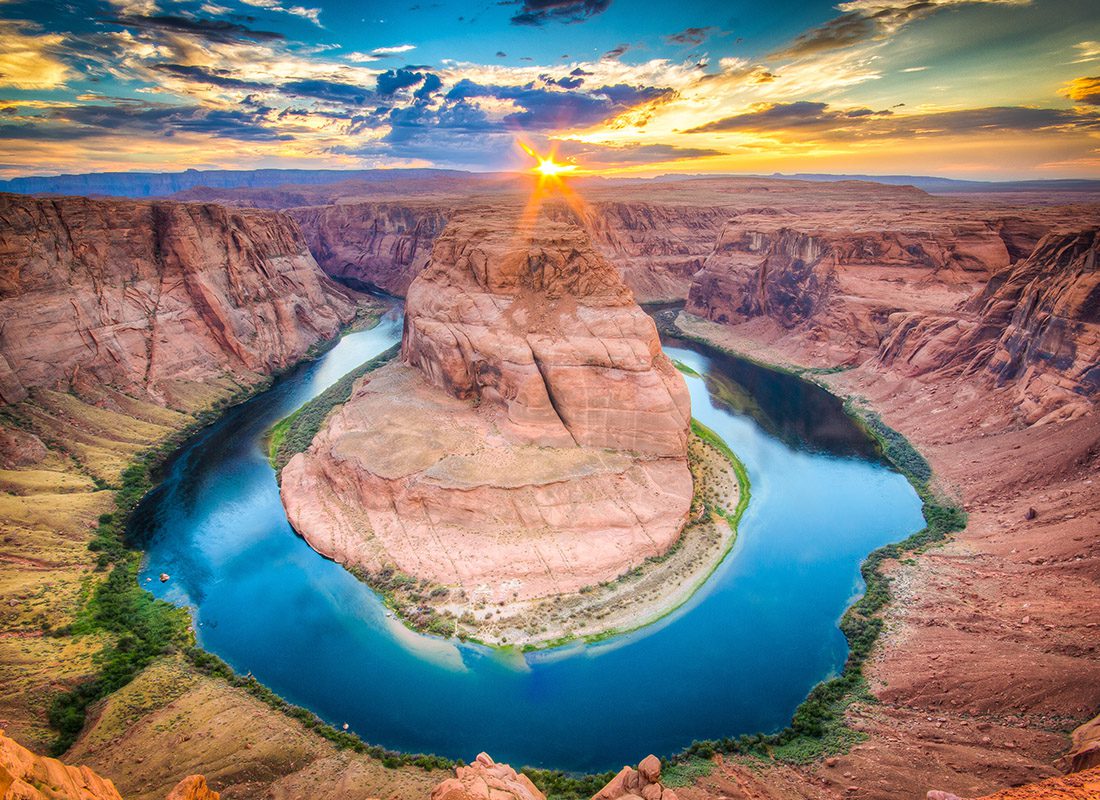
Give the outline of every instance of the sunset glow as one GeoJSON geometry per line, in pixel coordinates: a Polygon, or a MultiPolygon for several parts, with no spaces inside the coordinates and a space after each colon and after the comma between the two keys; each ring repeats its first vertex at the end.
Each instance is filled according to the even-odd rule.
{"type": "Polygon", "coordinates": [[[822,0],[769,6],[701,0],[655,5],[610,0],[494,3],[474,14],[460,1],[388,8],[383,16],[360,5],[317,0],[301,6],[269,0],[79,1],[63,5],[14,1],[0,5],[0,177],[68,172],[280,167],[313,168],[437,167],[483,171],[529,171],[532,165],[511,144],[520,135],[538,154],[534,171],[544,177],[621,174],[810,172],[933,175],[982,179],[1100,177],[1100,14],[1080,0],[822,0]]]}

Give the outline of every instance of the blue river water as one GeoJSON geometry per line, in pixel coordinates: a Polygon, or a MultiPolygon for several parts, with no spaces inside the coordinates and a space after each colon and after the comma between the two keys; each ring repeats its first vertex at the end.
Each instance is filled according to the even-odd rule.
{"type": "Polygon", "coordinates": [[[602,643],[524,655],[415,634],[387,615],[379,599],[343,568],[313,552],[288,525],[262,441],[268,427],[356,366],[400,340],[401,319],[397,308],[375,329],[347,335],[319,360],[301,366],[191,439],[170,463],[162,484],[138,506],[130,533],[147,551],[142,583],[161,598],[192,608],[200,646],[224,658],[238,673],[251,673],[280,695],[377,745],[471,760],[482,749],[509,763],[584,771],[611,769],[650,753],[673,754],[694,740],[780,729],[814,684],[842,668],[847,647],[836,621],[862,589],[857,566],[870,551],[922,527],[919,498],[902,476],[888,468],[832,396],[812,384],[683,342],[666,340],[666,352],[700,374],[687,377],[694,416],[721,435],[746,464],[753,492],[734,549],[703,588],[683,607],[652,626],[602,643]]]}

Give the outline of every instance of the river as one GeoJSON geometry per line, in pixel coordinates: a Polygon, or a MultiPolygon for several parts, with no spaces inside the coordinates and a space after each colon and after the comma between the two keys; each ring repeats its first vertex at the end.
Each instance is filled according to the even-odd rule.
{"type": "Polygon", "coordinates": [[[294,534],[284,514],[262,439],[270,426],[351,369],[400,340],[401,310],[395,306],[376,328],[346,335],[320,359],[300,366],[190,439],[166,468],[163,482],[138,506],[130,530],[148,554],[140,580],[157,596],[193,610],[198,642],[243,674],[249,672],[281,696],[376,745],[470,760],[481,750],[509,763],[584,771],[616,768],[652,752],[671,755],[694,740],[781,729],[813,685],[843,668],[847,646],[836,622],[862,589],[858,566],[871,550],[922,528],[920,500],[905,479],[882,462],[873,445],[845,414],[838,400],[813,384],[678,340],[665,339],[666,352],[699,374],[686,375],[694,416],[723,437],[745,464],[752,484],[752,500],[742,519],[738,541],[717,571],[688,603],[653,626],[597,644],[523,655],[416,634],[391,618],[377,596],[338,565],[319,556],[294,534]]]}

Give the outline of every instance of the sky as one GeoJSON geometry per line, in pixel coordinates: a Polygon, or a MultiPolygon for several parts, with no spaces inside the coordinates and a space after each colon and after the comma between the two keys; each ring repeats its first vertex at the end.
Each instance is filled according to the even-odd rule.
{"type": "Polygon", "coordinates": [[[980,179],[1100,177],[1100,4],[1095,0],[845,0],[841,3],[725,0],[504,0],[361,2],[309,0],[126,0],[57,2],[0,0],[0,176],[102,171],[159,171],[184,169],[438,167],[492,171],[527,167],[520,141],[588,173],[618,174],[811,172],[928,175],[980,179]]]}

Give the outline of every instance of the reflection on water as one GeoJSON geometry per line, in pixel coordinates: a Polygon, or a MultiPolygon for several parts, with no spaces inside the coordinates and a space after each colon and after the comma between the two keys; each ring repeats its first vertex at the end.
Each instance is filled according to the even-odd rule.
{"type": "Polygon", "coordinates": [[[920,528],[920,501],[902,477],[886,468],[834,399],[818,387],[677,341],[666,342],[669,353],[699,374],[686,377],[696,417],[726,440],[745,462],[754,491],[732,553],[690,603],[657,624],[604,643],[527,656],[413,634],[391,617],[377,597],[341,567],[316,555],[288,526],[262,443],[268,427],[353,368],[391,346],[401,335],[397,311],[375,329],[346,336],[318,361],[301,367],[191,440],[167,469],[164,481],[140,506],[131,527],[149,554],[142,579],[167,571],[171,581],[146,583],[158,596],[193,608],[200,643],[242,672],[251,672],[276,692],[377,744],[409,751],[432,752],[468,760],[482,750],[509,762],[583,770],[615,768],[648,752],[671,753],[698,739],[782,728],[813,684],[843,666],[847,648],[835,624],[859,586],[858,563],[871,550],[920,528]]]}

